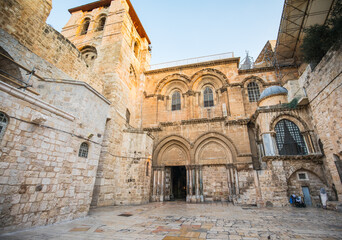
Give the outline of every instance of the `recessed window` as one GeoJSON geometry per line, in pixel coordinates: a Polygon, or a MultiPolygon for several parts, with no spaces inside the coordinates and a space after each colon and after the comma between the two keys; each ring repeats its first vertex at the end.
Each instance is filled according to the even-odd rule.
{"type": "Polygon", "coordinates": [[[139,56],[139,46],[138,42],[135,41],[134,44],[133,48],[135,57],[138,58],[139,56]]]}
{"type": "Polygon", "coordinates": [[[80,49],[80,51],[88,67],[94,66],[93,65],[97,57],[97,51],[95,47],[91,46],[84,46],[84,47],[80,49]]]}
{"type": "Polygon", "coordinates": [[[130,121],[130,117],[131,115],[129,110],[127,108],[126,111],[126,123],[128,123],[129,125],[130,121]]]}
{"type": "Polygon", "coordinates": [[[83,35],[87,34],[90,23],[90,18],[85,18],[87,19],[84,19],[82,26],[81,35],[83,35]]]}
{"type": "Polygon", "coordinates": [[[8,124],[8,119],[4,113],[2,112],[0,112],[0,139],[1,141],[3,137],[7,126],[8,124]]]}
{"type": "Polygon", "coordinates": [[[298,180],[308,180],[308,176],[306,172],[298,172],[297,174],[298,180]]]}
{"type": "Polygon", "coordinates": [[[285,119],[280,121],[279,121],[275,127],[276,137],[276,141],[279,153],[279,155],[307,155],[307,149],[302,135],[299,129],[296,124],[295,124],[291,121],[285,119]]]}
{"type": "Polygon", "coordinates": [[[149,162],[147,162],[146,167],[146,176],[149,176],[149,162]]]}
{"type": "Polygon", "coordinates": [[[85,142],[83,142],[80,146],[79,153],[79,157],[87,158],[88,157],[89,145],[85,142]]]}
{"type": "Polygon", "coordinates": [[[104,28],[106,21],[106,17],[104,16],[102,17],[101,17],[98,23],[97,30],[98,31],[103,31],[104,29],[104,28]]]}
{"type": "Polygon", "coordinates": [[[177,91],[173,93],[172,96],[172,111],[181,110],[181,97],[180,92],[177,91]]]}
{"type": "Polygon", "coordinates": [[[210,107],[214,106],[213,96],[213,92],[211,88],[210,87],[206,87],[204,91],[204,107],[210,107]]]}
{"type": "Polygon", "coordinates": [[[260,96],[260,92],[258,84],[254,82],[250,82],[247,86],[248,95],[250,103],[251,102],[257,102],[260,96]]]}

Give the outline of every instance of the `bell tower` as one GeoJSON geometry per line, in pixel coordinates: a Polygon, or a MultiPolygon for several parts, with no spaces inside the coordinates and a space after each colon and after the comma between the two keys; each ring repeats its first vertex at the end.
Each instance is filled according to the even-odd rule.
{"type": "MultiPolygon", "coordinates": [[[[133,136],[129,131],[135,129],[139,131],[140,123],[141,104],[144,81],[144,71],[148,70],[150,62],[150,41],[130,1],[126,0],[103,0],[70,9],[71,16],[61,33],[78,48],[89,70],[101,78],[103,88],[101,93],[112,103],[102,147],[102,151],[98,167],[93,199],[93,205],[112,205],[122,202],[116,193],[121,192],[120,196],[128,203],[134,203],[126,200],[134,197],[133,192],[123,184],[132,176],[123,176],[127,172],[123,168],[127,167],[120,161],[126,161],[138,152],[143,155],[151,155],[151,153],[145,153],[147,148],[139,143],[135,142],[138,138],[133,136]],[[127,191],[127,196],[122,195],[122,191],[127,191]],[[140,152],[139,148],[146,149],[140,152]],[[127,147],[134,142],[132,147],[127,147]]],[[[145,199],[145,196],[137,196],[136,199],[145,199]]],[[[141,163],[141,166],[145,172],[145,163],[141,163]]],[[[147,182],[142,183],[149,187],[147,182]]]]}

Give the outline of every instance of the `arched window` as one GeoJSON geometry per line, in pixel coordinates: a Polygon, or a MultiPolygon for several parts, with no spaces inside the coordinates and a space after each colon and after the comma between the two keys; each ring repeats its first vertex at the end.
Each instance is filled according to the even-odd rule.
{"type": "Polygon", "coordinates": [[[258,84],[254,82],[250,82],[247,86],[249,101],[252,102],[257,102],[260,96],[260,92],[259,89],[258,84]]]}
{"type": "Polygon", "coordinates": [[[98,31],[103,31],[106,21],[106,16],[102,16],[99,21],[98,23],[97,30],[98,31]]]}
{"type": "Polygon", "coordinates": [[[181,97],[180,92],[177,91],[173,93],[172,96],[172,111],[181,110],[181,97]]]}
{"type": "Polygon", "coordinates": [[[275,127],[276,137],[276,141],[279,153],[279,155],[308,155],[305,143],[298,127],[291,121],[284,119],[277,123],[275,127]]]}
{"type": "Polygon", "coordinates": [[[210,107],[214,106],[213,93],[212,89],[210,87],[206,87],[204,91],[204,107],[210,107]]]}
{"type": "Polygon", "coordinates": [[[134,54],[137,59],[139,56],[139,46],[138,42],[135,41],[134,43],[134,47],[133,51],[134,49],[134,54]]]}
{"type": "Polygon", "coordinates": [[[80,157],[87,158],[88,156],[89,147],[87,143],[85,142],[84,142],[80,145],[79,154],[78,156],[80,157]]]}
{"type": "Polygon", "coordinates": [[[90,18],[85,18],[87,19],[84,19],[82,27],[81,35],[83,35],[87,34],[90,23],[90,18]]]}
{"type": "Polygon", "coordinates": [[[97,57],[97,51],[95,47],[91,46],[84,46],[84,47],[80,49],[80,53],[81,52],[84,59],[88,67],[94,66],[93,65],[97,57]]]}
{"type": "Polygon", "coordinates": [[[7,126],[8,124],[8,119],[4,113],[2,112],[0,112],[0,139],[1,141],[3,137],[7,126]]]}

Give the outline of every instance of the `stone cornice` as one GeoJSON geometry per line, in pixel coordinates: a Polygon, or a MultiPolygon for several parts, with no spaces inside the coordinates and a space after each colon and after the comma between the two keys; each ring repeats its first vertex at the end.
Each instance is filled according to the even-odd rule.
{"type": "Polygon", "coordinates": [[[158,126],[151,127],[147,127],[143,128],[143,131],[154,132],[158,132],[163,131],[163,127],[176,126],[185,125],[198,124],[214,122],[224,122],[226,126],[229,125],[247,125],[250,120],[250,119],[247,118],[245,119],[229,120],[225,117],[216,117],[211,119],[205,118],[195,119],[185,120],[173,122],[160,122],[158,126]]]}
{"type": "Polygon", "coordinates": [[[210,61],[197,63],[171,67],[152,70],[150,70],[143,73],[146,75],[150,75],[154,74],[167,72],[171,71],[180,70],[191,68],[200,67],[205,67],[219,65],[230,63],[236,63],[238,64],[240,60],[240,58],[229,58],[227,59],[216,60],[210,61]]]}
{"type": "Polygon", "coordinates": [[[251,121],[255,121],[260,113],[278,112],[291,111],[297,110],[301,110],[306,108],[309,106],[305,105],[298,105],[294,108],[292,108],[282,105],[274,105],[276,106],[260,107],[256,110],[254,114],[251,118],[251,121]]]}
{"type": "MultiPolygon", "coordinates": [[[[239,75],[246,74],[262,72],[268,72],[273,71],[276,69],[273,66],[271,67],[265,67],[249,69],[242,70],[238,70],[239,75]]],[[[284,66],[280,67],[281,69],[296,68],[298,67],[294,65],[290,65],[288,66],[284,66]]]]}
{"type": "Polygon", "coordinates": [[[27,102],[38,107],[48,111],[52,113],[62,117],[68,120],[73,121],[75,120],[75,116],[72,115],[56,107],[28,94],[5,83],[1,81],[0,82],[0,91],[2,91],[14,97],[27,102]]]}
{"type": "Polygon", "coordinates": [[[323,163],[322,159],[323,155],[319,153],[319,154],[300,155],[288,155],[266,156],[262,157],[262,161],[266,162],[271,161],[290,161],[292,160],[297,161],[301,160],[302,161],[311,161],[319,164],[323,164],[323,163]]]}

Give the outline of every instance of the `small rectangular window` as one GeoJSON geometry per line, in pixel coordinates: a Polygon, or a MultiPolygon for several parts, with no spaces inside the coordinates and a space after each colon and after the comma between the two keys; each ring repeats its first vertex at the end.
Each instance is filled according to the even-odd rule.
{"type": "Polygon", "coordinates": [[[303,172],[299,172],[301,173],[298,173],[298,180],[308,180],[308,178],[307,173],[303,172]]]}

